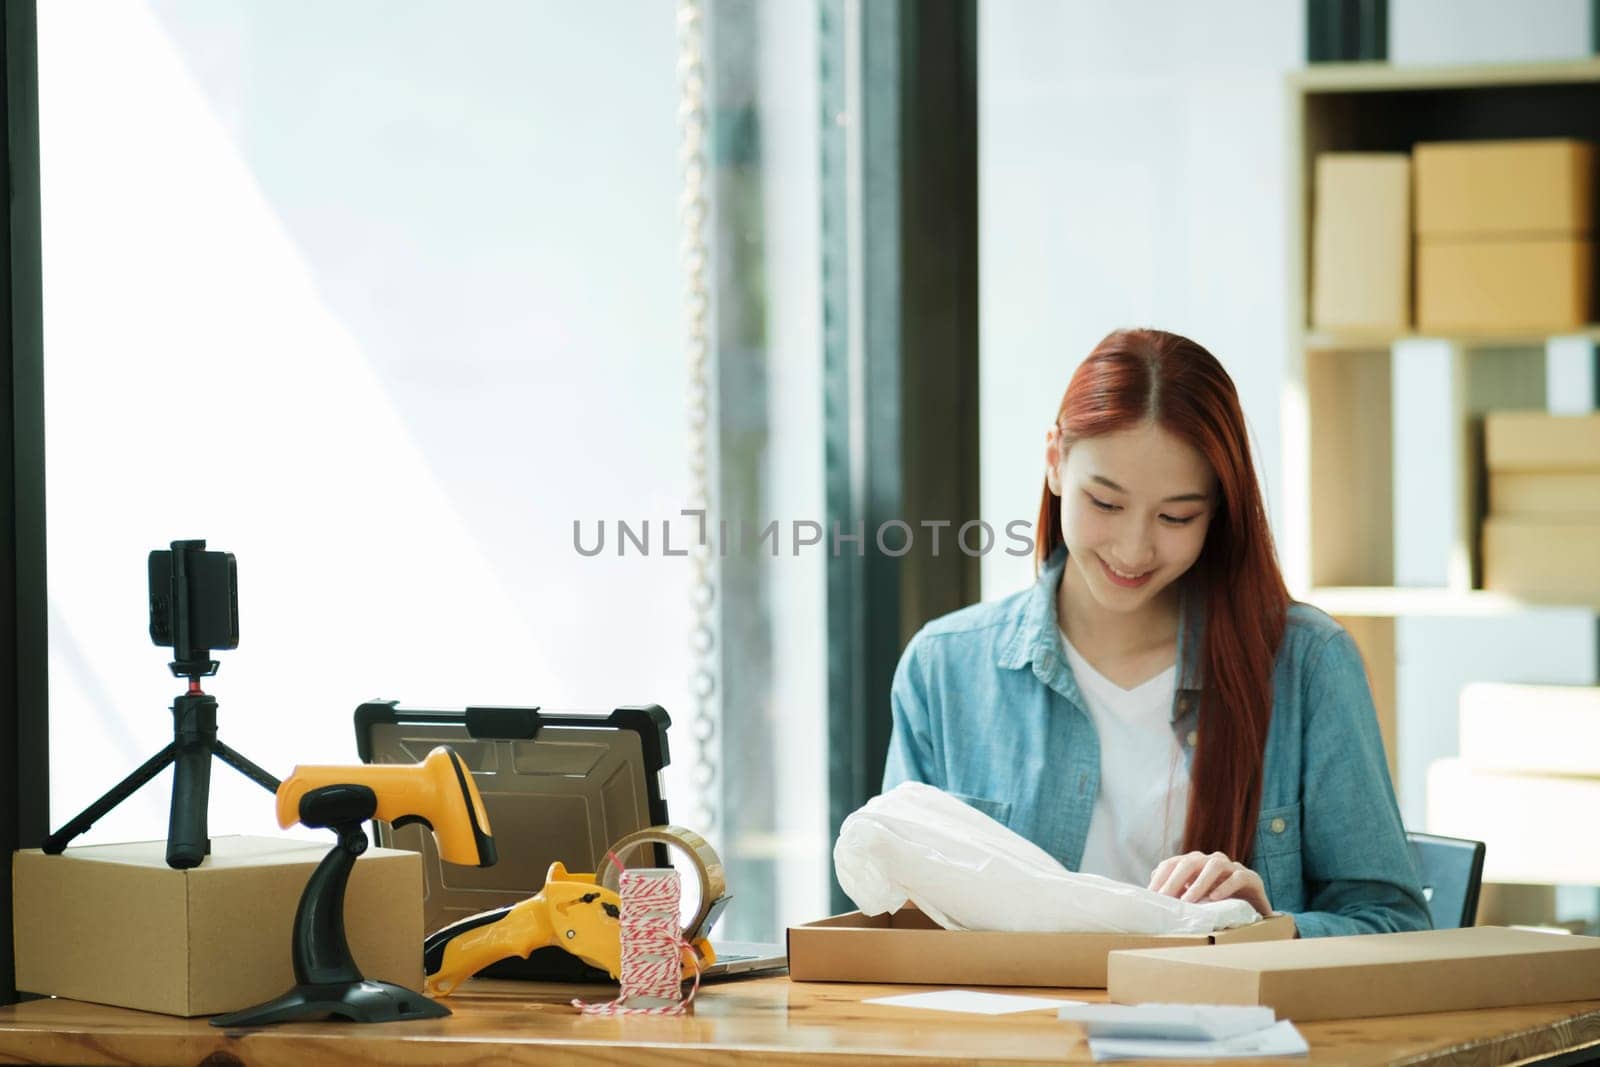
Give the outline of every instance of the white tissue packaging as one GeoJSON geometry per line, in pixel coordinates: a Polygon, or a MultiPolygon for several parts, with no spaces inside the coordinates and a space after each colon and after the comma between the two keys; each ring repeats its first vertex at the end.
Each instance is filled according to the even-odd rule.
{"type": "Polygon", "coordinates": [[[1136,886],[1093,875],[1070,872],[1041,849],[1003,825],[939,789],[909,781],[872,800],[845,819],[833,854],[839,885],[866,916],[898,911],[909,901],[946,929],[1027,932],[1121,933],[1151,935],[1208,934],[1254,923],[1260,916],[1242,899],[1192,904],[1136,886]]]}

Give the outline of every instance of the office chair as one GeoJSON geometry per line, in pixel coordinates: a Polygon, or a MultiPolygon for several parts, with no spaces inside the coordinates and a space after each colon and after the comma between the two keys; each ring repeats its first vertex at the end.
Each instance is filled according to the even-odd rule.
{"type": "Polygon", "coordinates": [[[1422,884],[1435,929],[1469,927],[1475,924],[1486,846],[1481,842],[1409,832],[1407,837],[1422,884]]]}

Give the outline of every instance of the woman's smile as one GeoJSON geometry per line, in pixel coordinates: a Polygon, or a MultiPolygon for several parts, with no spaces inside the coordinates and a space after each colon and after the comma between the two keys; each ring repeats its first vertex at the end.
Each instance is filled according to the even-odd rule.
{"type": "Polygon", "coordinates": [[[1124,572],[1115,568],[1097,555],[1098,559],[1105,574],[1115,585],[1125,588],[1137,588],[1147,583],[1155,572],[1150,570],[1135,574],[1124,572]]]}

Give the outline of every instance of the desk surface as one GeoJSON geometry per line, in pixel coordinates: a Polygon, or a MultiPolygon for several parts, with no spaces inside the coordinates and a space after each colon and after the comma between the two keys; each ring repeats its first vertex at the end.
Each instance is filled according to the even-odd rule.
{"type": "MultiPolygon", "coordinates": [[[[691,1017],[582,1017],[565,1005],[574,992],[597,998],[604,987],[558,987],[476,979],[448,1001],[456,1014],[446,1019],[389,1024],[301,1023],[229,1033],[213,1028],[203,1019],[184,1019],[61,1000],[33,1001],[0,1009],[0,1063],[275,1065],[444,1064],[674,1065],[708,1067],[724,1064],[802,1065],[884,1063],[898,1067],[982,1063],[1014,1065],[1090,1061],[1081,1028],[1057,1020],[1053,1010],[1005,1016],[965,1015],[863,1004],[864,998],[915,991],[918,987],[799,983],[781,977],[717,983],[702,988],[691,1017]]],[[[1600,1000],[1517,1008],[1300,1024],[1312,1050],[1309,1059],[1231,1062],[1311,1064],[1508,1064],[1593,1045],[1600,1053],[1600,1000]]],[[[1102,991],[1004,990],[1060,998],[1103,1000],[1102,991]]]]}

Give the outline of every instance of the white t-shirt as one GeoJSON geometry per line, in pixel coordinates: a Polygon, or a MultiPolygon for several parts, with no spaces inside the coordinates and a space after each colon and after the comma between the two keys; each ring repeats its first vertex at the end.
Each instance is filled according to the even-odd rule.
{"type": "Polygon", "coordinates": [[[1062,634],[1062,646],[1098,736],[1100,747],[1100,777],[1080,870],[1145,887],[1156,864],[1180,851],[1190,785],[1187,765],[1171,723],[1176,681],[1176,664],[1133,689],[1123,689],[1096,671],[1062,634]]]}

